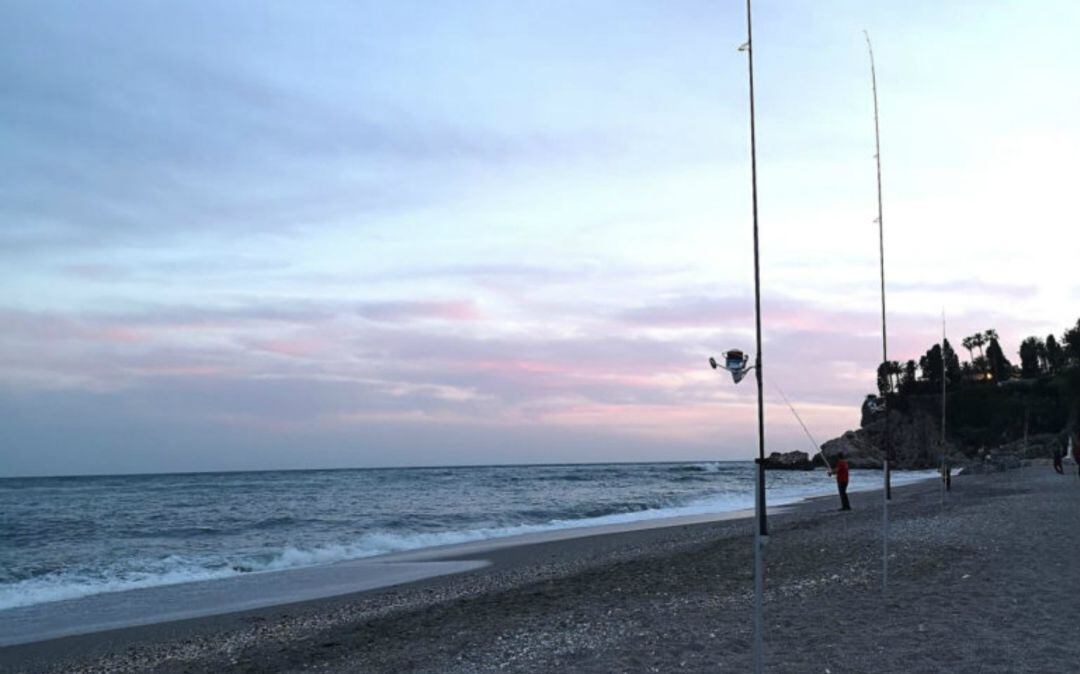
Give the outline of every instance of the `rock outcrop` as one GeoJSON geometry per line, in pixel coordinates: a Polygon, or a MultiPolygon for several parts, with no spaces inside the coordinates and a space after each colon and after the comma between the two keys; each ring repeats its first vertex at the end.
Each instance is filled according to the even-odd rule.
{"type": "MultiPolygon", "coordinates": [[[[1052,457],[1055,451],[1064,451],[1068,439],[1061,433],[1041,433],[992,447],[967,447],[967,456],[961,449],[948,442],[943,448],[940,439],[940,427],[935,416],[917,411],[908,415],[892,410],[889,419],[894,452],[893,469],[929,469],[938,467],[943,449],[946,457],[955,468],[970,466],[969,472],[992,472],[1019,467],[1021,460],[1052,457]],[[981,449],[988,450],[991,457],[990,463],[983,462],[981,449]]],[[[823,444],[822,451],[832,464],[838,453],[843,452],[852,468],[882,469],[883,464],[882,443],[884,435],[884,415],[878,414],[863,428],[846,433],[823,444]]],[[[819,454],[813,458],[813,466],[824,466],[819,454]]]]}
{"type": "MultiPolygon", "coordinates": [[[[940,427],[934,417],[920,410],[907,415],[894,410],[889,412],[889,434],[894,452],[893,469],[922,469],[938,467],[943,448],[947,455],[957,454],[951,445],[941,446],[940,427]]],[[[822,451],[832,463],[839,452],[843,452],[851,468],[864,468],[879,469],[883,467],[883,450],[885,427],[885,419],[882,413],[873,416],[864,427],[828,441],[822,445],[822,451]]],[[[819,455],[814,461],[815,465],[824,465],[819,455]]]]}
{"type": "MultiPolygon", "coordinates": [[[[825,442],[822,446],[822,452],[827,458],[830,465],[835,463],[839,454],[843,453],[851,468],[862,469],[881,469],[883,465],[882,455],[878,447],[870,442],[864,433],[860,431],[848,431],[840,437],[825,442]]],[[[815,456],[813,462],[815,466],[824,466],[825,462],[820,454],[815,456]]]]}
{"type": "Polygon", "coordinates": [[[774,470],[814,470],[814,465],[809,456],[806,452],[798,451],[792,451],[783,453],[775,452],[771,453],[764,461],[765,469],[774,470]]]}

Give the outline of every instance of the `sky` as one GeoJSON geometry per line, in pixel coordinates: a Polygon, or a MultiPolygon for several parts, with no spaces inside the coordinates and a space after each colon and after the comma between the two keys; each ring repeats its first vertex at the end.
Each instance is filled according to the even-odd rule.
{"type": "MultiPolygon", "coordinates": [[[[748,113],[745,6],[736,0],[537,2],[14,2],[0,8],[0,476],[460,464],[751,459],[756,453],[756,397],[751,377],[738,386],[708,368],[707,359],[732,347],[753,350],[753,280],[748,113]]],[[[881,353],[873,112],[864,28],[873,38],[880,96],[890,358],[917,359],[940,335],[943,310],[951,340],[994,327],[1013,361],[1022,337],[1060,333],[1080,316],[1075,164],[1080,153],[1079,2],[758,0],[754,18],[767,452],[811,448],[777,391],[787,393],[819,443],[856,426],[881,353]]]]}

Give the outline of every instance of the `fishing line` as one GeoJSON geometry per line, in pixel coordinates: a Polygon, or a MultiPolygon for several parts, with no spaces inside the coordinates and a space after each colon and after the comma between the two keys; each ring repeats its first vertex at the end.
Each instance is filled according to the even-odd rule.
{"type": "Polygon", "coordinates": [[[820,446],[807,427],[800,416],[797,411],[777,384],[772,383],[772,386],[785,402],[797,420],[811,442],[815,449],[815,454],[820,454],[828,470],[832,472],[832,466],[820,446]]]}

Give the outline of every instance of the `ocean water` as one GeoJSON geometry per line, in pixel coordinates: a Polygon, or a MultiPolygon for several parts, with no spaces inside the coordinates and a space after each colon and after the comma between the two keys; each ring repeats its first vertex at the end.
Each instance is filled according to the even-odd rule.
{"type": "MultiPolygon", "coordinates": [[[[749,462],[710,463],[617,464],[245,472],[158,475],[0,479],[0,611],[98,594],[234,576],[262,571],[314,566],[405,550],[550,530],[730,511],[753,507],[753,464],[749,462]]],[[[835,491],[825,472],[768,472],[769,505],[779,505],[835,491]]],[[[852,488],[880,487],[880,471],[853,471],[852,488]]],[[[894,473],[895,484],[925,478],[933,473],[894,473]]]]}

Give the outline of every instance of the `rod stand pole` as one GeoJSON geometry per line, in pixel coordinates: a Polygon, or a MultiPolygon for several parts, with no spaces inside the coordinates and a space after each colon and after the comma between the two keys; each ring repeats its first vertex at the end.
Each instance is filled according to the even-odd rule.
{"type": "Polygon", "coordinates": [[[756,519],[754,549],[755,580],[754,651],[754,670],[756,674],[762,674],[764,669],[764,620],[763,613],[764,591],[764,546],[767,539],[765,513],[764,486],[764,466],[762,460],[756,462],[758,483],[757,496],[755,500],[755,509],[756,519]]]}
{"type": "MultiPolygon", "coordinates": [[[[883,602],[887,602],[888,584],[888,555],[889,533],[889,512],[888,514],[889,499],[886,493],[883,498],[883,510],[882,539],[883,543],[882,552],[882,582],[883,602]]],[[[886,472],[889,470],[889,462],[887,457],[883,465],[886,472]]]]}

